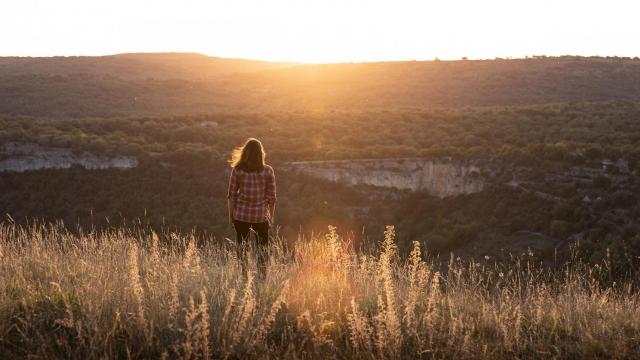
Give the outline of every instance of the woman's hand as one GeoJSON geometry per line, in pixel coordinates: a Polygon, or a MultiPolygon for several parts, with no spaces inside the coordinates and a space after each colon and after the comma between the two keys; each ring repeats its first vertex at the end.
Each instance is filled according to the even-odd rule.
{"type": "Polygon", "coordinates": [[[267,220],[268,220],[270,226],[273,225],[273,222],[275,214],[275,203],[271,204],[270,204],[268,208],[268,216],[267,220]]]}

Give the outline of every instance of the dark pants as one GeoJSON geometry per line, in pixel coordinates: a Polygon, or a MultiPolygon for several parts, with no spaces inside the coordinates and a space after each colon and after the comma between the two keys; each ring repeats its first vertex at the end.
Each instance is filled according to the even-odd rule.
{"type": "MultiPolygon", "coordinates": [[[[233,220],[234,227],[236,231],[236,240],[239,247],[241,249],[244,242],[249,239],[252,229],[257,235],[257,263],[258,269],[262,274],[266,274],[266,248],[268,244],[269,223],[267,221],[259,223],[249,223],[236,220],[233,220]]],[[[244,254],[238,254],[243,257],[244,257],[244,254]]]]}
{"type": "Polygon", "coordinates": [[[249,223],[236,220],[233,220],[234,227],[236,231],[236,241],[240,244],[249,238],[251,229],[257,233],[257,244],[261,246],[267,245],[268,241],[269,224],[267,221],[259,223],[249,223]]]}

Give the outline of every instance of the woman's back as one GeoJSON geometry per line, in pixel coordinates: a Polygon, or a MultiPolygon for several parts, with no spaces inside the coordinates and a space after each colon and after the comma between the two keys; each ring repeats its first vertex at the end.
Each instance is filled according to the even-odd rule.
{"type": "Polygon", "coordinates": [[[233,219],[241,221],[254,223],[268,220],[269,216],[267,209],[269,205],[274,203],[276,195],[274,170],[271,166],[265,165],[262,171],[245,171],[238,168],[233,168],[232,170],[229,188],[229,198],[235,202],[234,210],[232,215],[233,219]]]}

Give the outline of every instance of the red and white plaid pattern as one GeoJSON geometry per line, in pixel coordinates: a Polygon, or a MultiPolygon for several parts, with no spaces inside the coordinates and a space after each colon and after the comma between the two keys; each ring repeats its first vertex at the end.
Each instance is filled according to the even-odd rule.
{"type": "Polygon", "coordinates": [[[276,200],[276,193],[275,174],[272,166],[266,165],[262,172],[248,172],[234,168],[231,172],[228,194],[228,198],[236,203],[231,217],[235,220],[252,223],[258,223],[266,221],[271,217],[268,213],[268,205],[274,204],[276,200]]]}

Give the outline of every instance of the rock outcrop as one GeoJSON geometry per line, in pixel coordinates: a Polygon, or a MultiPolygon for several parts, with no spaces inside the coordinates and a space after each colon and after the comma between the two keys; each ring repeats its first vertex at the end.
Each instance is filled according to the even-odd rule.
{"type": "Polygon", "coordinates": [[[483,190],[485,182],[480,166],[470,163],[463,163],[448,158],[435,160],[419,159],[389,159],[314,161],[293,162],[286,164],[289,169],[332,181],[345,183],[349,185],[363,184],[416,191],[424,191],[441,198],[465,194],[475,193],[483,190]]]}
{"type": "Polygon", "coordinates": [[[89,169],[98,169],[115,168],[126,169],[135,167],[139,164],[136,158],[123,156],[113,157],[100,156],[88,153],[76,153],[68,149],[43,147],[32,144],[6,143],[0,149],[0,172],[6,172],[10,171],[21,172],[32,170],[49,169],[65,169],[74,166],[80,166],[89,169]]]}

